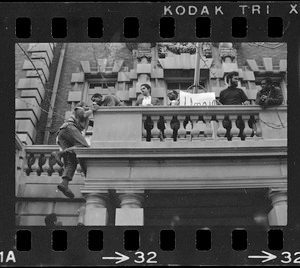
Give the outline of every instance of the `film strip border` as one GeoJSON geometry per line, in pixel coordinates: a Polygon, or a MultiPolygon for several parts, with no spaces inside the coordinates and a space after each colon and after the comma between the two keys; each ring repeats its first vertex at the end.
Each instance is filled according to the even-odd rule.
{"type": "MultiPolygon", "coordinates": [[[[212,240],[212,235],[213,231],[209,229],[200,229],[195,232],[195,238],[189,242],[199,251],[208,251],[212,249],[214,243],[212,240]]],[[[176,230],[168,229],[163,229],[155,236],[158,236],[158,249],[165,251],[172,251],[176,249],[176,230]]],[[[230,235],[232,250],[241,251],[247,250],[248,244],[252,242],[248,240],[247,229],[240,228],[232,231],[230,235]]],[[[106,231],[95,229],[85,231],[87,232],[86,247],[92,251],[101,251],[104,247],[104,239],[103,234],[106,231]]],[[[139,230],[135,230],[131,228],[123,232],[123,239],[122,243],[124,246],[124,250],[129,251],[136,251],[140,249],[140,238],[141,238],[139,230]]],[[[59,229],[57,230],[51,230],[51,246],[54,251],[64,251],[68,249],[68,230],[59,229]]],[[[279,229],[273,229],[266,232],[267,245],[269,250],[283,250],[284,238],[283,231],[279,229]]],[[[29,230],[18,230],[16,233],[16,249],[19,251],[30,251],[32,244],[32,237],[37,235],[29,230]]],[[[110,240],[106,238],[106,242],[110,243],[110,240]]]]}
{"type": "Polygon", "coordinates": [[[60,42],[66,40],[71,42],[82,41],[109,41],[113,42],[124,41],[149,40],[164,41],[176,39],[177,42],[200,39],[227,40],[232,37],[236,42],[245,40],[268,41],[281,39],[288,35],[292,24],[296,24],[300,15],[300,7],[296,1],[287,3],[283,2],[257,2],[225,3],[221,2],[203,3],[187,2],[137,3],[94,3],[92,7],[90,3],[75,3],[70,10],[71,4],[58,3],[54,6],[50,3],[22,3],[2,4],[4,10],[12,9],[7,13],[3,14],[2,25],[8,30],[14,27],[16,39],[35,39],[60,42]]]}
{"type": "MultiPolygon", "coordinates": [[[[0,18],[0,30],[4,41],[1,47],[2,51],[6,51],[17,40],[24,38],[24,42],[33,40],[41,42],[46,41],[67,42],[103,41],[118,42],[116,41],[156,40],[185,41],[199,38],[216,40],[249,41],[288,41],[290,55],[288,59],[293,60],[293,53],[297,51],[299,28],[300,5],[296,2],[280,3],[269,4],[269,14],[267,14],[267,3],[245,4],[244,13],[240,3],[198,4],[191,2],[182,4],[174,3],[166,14],[164,14],[164,3],[153,4],[153,9],[148,9],[141,4],[119,7],[115,4],[103,3],[93,10],[89,4],[79,4],[73,6],[61,3],[54,4],[12,3],[5,3],[1,5],[0,18]],[[124,21],[128,17],[127,26],[138,19],[138,37],[125,37],[124,32],[124,21]],[[247,29],[245,36],[234,36],[231,24],[235,18],[241,18],[243,33],[247,29]],[[172,37],[162,37],[163,31],[159,31],[160,20],[163,16],[166,21],[166,30],[170,27],[175,31],[172,37]],[[273,36],[268,29],[268,21],[272,17],[279,26],[278,32],[273,36]],[[204,25],[210,25],[210,31],[196,30],[198,16],[204,25]],[[195,15],[188,14],[189,6],[196,6],[198,11],[195,15]],[[60,24],[60,18],[66,25],[66,31],[55,30],[60,24]],[[20,37],[17,32],[20,22],[24,23],[24,28],[20,37]],[[200,14],[204,6],[208,8],[209,14],[200,14]],[[214,12],[220,5],[224,15],[214,12]],[[256,12],[254,6],[260,6],[260,13],[256,12]],[[185,13],[180,15],[184,9],[178,6],[185,6],[185,13]],[[96,37],[89,36],[97,33],[96,37]],[[172,22],[168,27],[168,20],[172,22]],[[185,30],[192,29],[192,33],[185,30]],[[95,18],[89,22],[89,18],[95,18]]],[[[295,194],[296,187],[291,187],[290,180],[289,185],[289,215],[289,226],[282,231],[274,230],[276,234],[269,235],[266,230],[248,231],[245,240],[245,230],[238,230],[244,246],[247,240],[247,250],[234,250],[232,243],[232,231],[225,230],[211,231],[210,235],[211,241],[210,250],[199,250],[197,242],[197,230],[188,228],[176,234],[167,230],[166,236],[171,235],[171,240],[174,250],[164,250],[160,248],[160,237],[162,230],[144,228],[142,232],[138,232],[139,242],[137,247],[136,230],[111,229],[107,231],[79,229],[60,230],[45,232],[45,229],[31,228],[16,231],[14,227],[14,216],[13,183],[1,184],[1,193],[12,193],[6,200],[11,199],[11,203],[3,202],[0,208],[2,212],[1,226],[5,227],[2,231],[0,245],[0,257],[3,263],[13,263],[13,256],[9,254],[14,244],[18,250],[17,263],[22,264],[52,263],[65,264],[102,264],[107,265],[111,264],[108,259],[104,264],[102,256],[111,257],[115,251],[124,253],[124,239],[126,230],[133,238],[133,245],[128,246],[128,253],[137,248],[132,255],[141,250],[146,255],[150,252],[159,250],[165,254],[158,254],[156,259],[159,264],[208,264],[212,263],[224,265],[235,263],[250,263],[249,255],[259,255],[263,251],[273,250],[273,254],[283,249],[291,255],[293,260],[287,253],[279,263],[295,263],[299,261],[297,253],[299,242],[299,225],[295,224],[300,215],[300,211],[296,205],[299,198],[295,194]],[[52,247],[60,244],[62,236],[63,246],[67,244],[66,249],[62,251],[56,251],[52,247]],[[101,252],[101,259],[98,254],[91,256],[89,246],[101,252]],[[100,243],[90,241],[99,234],[100,243]],[[271,247],[272,239],[276,239],[274,248],[271,247]],[[25,246],[20,241],[26,241],[25,246]]],[[[289,163],[299,162],[299,152],[289,152],[289,163]]],[[[2,163],[3,167],[8,167],[14,157],[13,151],[6,161],[2,163]]],[[[290,100],[289,107],[297,107],[297,93],[290,100]]],[[[297,174],[298,167],[290,164],[289,174],[297,174]]],[[[298,73],[296,69],[289,69],[289,77],[297,77],[298,73]]],[[[14,174],[13,167],[1,181],[14,174]]],[[[300,84],[291,79],[289,86],[300,84]]],[[[290,132],[289,137],[292,141],[295,133],[290,132]]],[[[13,79],[4,85],[9,85],[15,83],[13,79]]],[[[13,57],[8,65],[13,68],[13,57]]],[[[291,114],[297,110],[290,109],[291,114]]],[[[4,82],[12,77],[7,76],[4,82]]],[[[294,179],[292,185],[297,186],[294,179]]],[[[3,144],[8,140],[2,139],[3,144]]],[[[13,56],[12,51],[8,55],[13,56]]],[[[3,97],[3,103],[7,101],[3,97]]]]}
{"type": "Polygon", "coordinates": [[[15,237],[16,249],[15,253],[23,263],[28,265],[33,264],[31,257],[41,259],[45,265],[54,262],[63,265],[74,264],[97,265],[112,265],[116,264],[129,265],[135,265],[142,264],[146,265],[167,264],[200,264],[204,265],[211,263],[225,265],[236,263],[252,264],[257,263],[288,263],[283,251],[291,253],[290,263],[297,263],[297,252],[289,252],[282,230],[276,229],[265,231],[263,236],[261,230],[234,229],[230,232],[221,228],[203,229],[191,227],[174,229],[170,228],[146,228],[142,229],[131,227],[118,228],[113,230],[96,228],[79,228],[75,230],[63,229],[38,231],[18,230],[15,237]]]}
{"type": "MultiPolygon", "coordinates": [[[[123,30],[123,36],[128,39],[135,39],[139,37],[141,31],[139,18],[135,17],[126,17],[120,26],[123,30]]],[[[88,37],[92,39],[98,38],[102,38],[104,34],[105,28],[103,20],[101,17],[92,17],[87,19],[86,25],[88,37]]],[[[231,28],[231,37],[236,38],[247,38],[248,28],[249,27],[247,17],[234,17],[231,21],[231,25],[227,26],[231,28]]],[[[212,22],[210,17],[199,17],[195,19],[194,34],[196,38],[211,38],[212,22]]],[[[272,38],[282,38],[286,27],[284,24],[282,17],[269,17],[267,21],[267,37],[272,38]]],[[[171,17],[162,17],[159,21],[159,36],[162,38],[175,38],[176,22],[175,18],[171,17]]],[[[65,18],[58,18],[51,18],[51,36],[54,38],[66,38],[68,35],[68,20],[65,18]]],[[[31,37],[33,29],[31,19],[27,17],[20,17],[16,19],[16,38],[26,39],[31,37]]]]}

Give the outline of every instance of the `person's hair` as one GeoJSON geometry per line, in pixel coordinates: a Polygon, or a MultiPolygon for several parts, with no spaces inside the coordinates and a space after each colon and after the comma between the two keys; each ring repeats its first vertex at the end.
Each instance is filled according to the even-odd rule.
{"type": "Polygon", "coordinates": [[[236,71],[231,71],[233,72],[229,72],[226,77],[226,80],[228,84],[229,82],[230,81],[231,81],[233,77],[233,76],[237,76],[240,74],[236,71]]]}
{"type": "Polygon", "coordinates": [[[268,77],[264,78],[261,80],[262,81],[260,82],[265,81],[267,85],[272,85],[273,83],[272,79],[268,77]]]}
{"type": "Polygon", "coordinates": [[[80,107],[86,107],[87,105],[88,104],[82,101],[80,101],[75,107],[75,108],[80,107]]]}
{"type": "Polygon", "coordinates": [[[142,84],[140,87],[145,86],[148,90],[150,94],[151,92],[151,86],[148,84],[142,84]]]}
{"type": "Polygon", "coordinates": [[[52,214],[47,215],[44,220],[45,221],[45,225],[48,226],[55,226],[55,224],[54,224],[57,220],[57,215],[54,213],[50,213],[52,214]]]}
{"type": "Polygon", "coordinates": [[[176,100],[178,96],[178,92],[176,90],[172,90],[167,93],[168,98],[170,94],[171,96],[172,92],[176,97],[176,100]]]}
{"type": "Polygon", "coordinates": [[[93,98],[102,98],[102,95],[100,93],[96,93],[92,95],[91,100],[93,100],[93,98]]]}

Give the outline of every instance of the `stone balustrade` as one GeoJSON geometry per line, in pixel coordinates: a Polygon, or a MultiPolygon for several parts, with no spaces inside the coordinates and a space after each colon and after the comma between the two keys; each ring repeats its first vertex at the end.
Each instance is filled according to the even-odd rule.
{"type": "MultiPolygon", "coordinates": [[[[201,147],[226,148],[233,147],[235,148],[252,146],[264,148],[287,146],[287,110],[286,106],[280,106],[275,108],[263,109],[258,106],[203,106],[191,107],[158,106],[154,107],[102,107],[94,115],[95,122],[92,134],[90,140],[91,148],[116,147],[121,148],[157,148],[161,149],[166,148],[194,148],[201,147]],[[229,131],[230,138],[225,136],[226,130],[223,125],[226,120],[231,123],[232,127],[229,131]],[[236,124],[237,118],[245,127],[241,128],[241,123],[236,124]]],[[[57,145],[27,145],[25,149],[26,156],[23,169],[27,176],[34,174],[38,176],[45,175],[51,176],[54,174],[62,175],[63,167],[59,166],[51,155],[51,152],[60,150],[57,145]]],[[[81,173],[81,168],[78,163],[76,173],[81,173]]]]}
{"type": "Polygon", "coordinates": [[[94,115],[95,122],[91,142],[91,147],[105,146],[104,142],[111,146],[115,143],[123,143],[119,146],[149,146],[142,143],[148,142],[157,144],[164,142],[171,146],[176,143],[183,143],[182,146],[191,146],[187,144],[191,142],[194,146],[203,142],[214,146],[224,146],[224,143],[252,141],[256,142],[280,140],[283,144],[287,141],[287,107],[283,105],[278,107],[263,109],[259,106],[254,105],[248,106],[227,105],[229,106],[175,106],[135,107],[101,107],[94,115]]]}
{"type": "MultiPolygon", "coordinates": [[[[54,151],[59,151],[59,147],[55,145],[31,145],[25,147],[26,157],[23,169],[27,176],[34,175],[40,176],[45,175],[52,176],[53,174],[57,174],[61,176],[63,172],[63,167],[59,166],[54,158],[51,154],[54,151]]],[[[79,164],[77,166],[76,173],[81,173],[81,168],[79,164]]]]}

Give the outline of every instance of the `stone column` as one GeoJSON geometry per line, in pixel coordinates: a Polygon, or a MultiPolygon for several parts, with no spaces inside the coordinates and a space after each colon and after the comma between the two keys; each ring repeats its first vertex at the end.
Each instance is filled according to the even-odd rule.
{"type": "Polygon", "coordinates": [[[118,226],[143,226],[144,224],[144,212],[142,207],[143,195],[144,191],[136,191],[132,192],[124,191],[117,191],[117,194],[119,198],[121,208],[117,208],[116,210],[116,214],[115,225],[118,226]]]}
{"type": "Polygon", "coordinates": [[[103,226],[107,225],[108,219],[108,214],[106,206],[107,198],[107,193],[97,192],[95,193],[89,193],[85,195],[86,202],[85,207],[85,211],[83,219],[83,224],[86,226],[103,226]]]}
{"type": "Polygon", "coordinates": [[[287,190],[285,189],[275,189],[271,188],[269,191],[269,198],[271,199],[273,208],[272,209],[269,213],[268,215],[269,225],[272,226],[286,226],[287,224],[287,190]]]}

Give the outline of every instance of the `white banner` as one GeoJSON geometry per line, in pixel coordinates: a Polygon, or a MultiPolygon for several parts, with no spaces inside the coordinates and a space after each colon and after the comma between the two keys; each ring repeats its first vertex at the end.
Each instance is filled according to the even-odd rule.
{"type": "Polygon", "coordinates": [[[215,92],[201,93],[194,94],[182,91],[180,91],[180,106],[192,106],[211,105],[217,105],[215,96],[215,92]]]}

